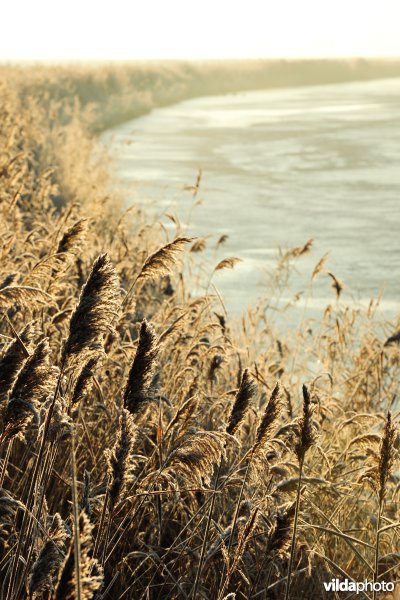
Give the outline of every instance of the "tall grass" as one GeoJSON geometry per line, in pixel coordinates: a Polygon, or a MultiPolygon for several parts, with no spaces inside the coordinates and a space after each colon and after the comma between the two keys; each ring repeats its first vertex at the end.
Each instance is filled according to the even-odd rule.
{"type": "MultiPolygon", "coordinates": [[[[273,327],[264,306],[247,313],[239,326],[221,314],[220,298],[210,293],[192,298],[183,263],[195,260],[204,245],[198,242],[195,253],[185,251],[197,242],[181,234],[170,240],[160,228],[148,226],[139,208],[124,213],[120,197],[110,190],[106,165],[96,156],[88,130],[88,113],[61,90],[76,83],[63,74],[59,88],[54,73],[31,73],[48,92],[47,103],[22,83],[18,73],[1,81],[0,238],[0,478],[0,592],[3,599],[43,598],[151,599],[178,598],[325,598],[323,583],[335,578],[395,582],[398,575],[398,409],[399,351],[395,333],[400,323],[379,322],[374,301],[366,311],[345,306],[336,285],[321,321],[303,322],[295,331],[273,327]],[[47,109],[55,101],[58,112],[53,119],[47,109]],[[59,119],[70,110],[70,119],[59,119]]],[[[281,290],[291,265],[310,249],[310,243],[282,255],[272,281],[281,290]]],[[[337,277],[325,273],[325,261],[317,260],[311,277],[337,277]]]]}

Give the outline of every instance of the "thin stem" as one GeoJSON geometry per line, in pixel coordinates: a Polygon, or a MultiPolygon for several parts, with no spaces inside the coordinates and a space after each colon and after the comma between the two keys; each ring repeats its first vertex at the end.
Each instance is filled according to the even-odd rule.
{"type": "Polygon", "coordinates": [[[11,439],[8,443],[6,453],[4,457],[0,476],[0,488],[3,487],[5,476],[7,469],[8,463],[12,448],[13,443],[13,439],[11,439]]]}
{"type": "MultiPolygon", "coordinates": [[[[246,468],[243,478],[238,500],[236,504],[234,517],[231,531],[229,541],[227,553],[227,559],[229,562],[230,552],[232,547],[234,535],[235,530],[239,514],[240,507],[249,470],[253,454],[251,454],[248,462],[246,468]]],[[[226,565],[224,564],[221,580],[222,584],[222,588],[218,595],[218,599],[223,597],[225,591],[229,583],[230,578],[230,574],[228,571],[225,578],[226,565]]]]}
{"type": "Polygon", "coordinates": [[[210,528],[211,521],[215,503],[216,493],[218,487],[219,479],[223,461],[223,457],[221,457],[216,475],[211,501],[209,509],[207,521],[202,545],[199,563],[197,571],[194,585],[192,595],[193,599],[195,599],[202,571],[205,554],[206,545],[210,528]]]}
{"type": "Polygon", "coordinates": [[[104,568],[108,546],[109,538],[111,527],[111,525],[114,513],[114,508],[109,501],[110,505],[108,518],[108,522],[105,536],[104,545],[101,562],[101,563],[104,568]]]}
{"type": "Polygon", "coordinates": [[[289,600],[290,587],[291,581],[291,577],[293,566],[295,549],[297,528],[299,512],[300,504],[301,490],[302,470],[303,472],[304,457],[302,457],[299,464],[299,478],[298,480],[295,513],[293,531],[291,545],[288,573],[286,584],[285,600],[289,600]]]}
{"type": "MultiPolygon", "coordinates": [[[[378,516],[377,521],[375,541],[375,557],[374,566],[373,583],[375,584],[378,579],[378,574],[379,552],[380,533],[381,534],[380,528],[382,516],[384,500],[383,502],[383,498],[379,504],[378,516]]],[[[373,600],[377,599],[376,598],[376,591],[374,585],[373,594],[373,600]]]]}
{"type": "Polygon", "coordinates": [[[77,600],[81,600],[82,596],[82,580],[80,558],[80,539],[79,516],[78,502],[77,485],[77,475],[75,451],[75,432],[72,432],[71,441],[72,476],[72,497],[73,503],[74,525],[74,547],[75,563],[76,585],[77,600]]]}
{"type": "Polygon", "coordinates": [[[98,530],[94,545],[93,556],[96,557],[100,543],[101,534],[104,524],[106,511],[108,503],[109,493],[109,485],[107,485],[107,487],[102,511],[98,530]]]}
{"type": "Polygon", "coordinates": [[[9,584],[6,597],[6,600],[10,600],[12,599],[19,563],[20,556],[23,542],[23,538],[29,516],[29,511],[31,510],[34,498],[34,492],[38,478],[45,447],[56,400],[60,388],[64,365],[62,364],[52,402],[47,413],[40,447],[34,464],[32,476],[30,482],[27,499],[26,506],[28,510],[24,514],[17,546],[16,552],[14,556],[9,584]]]}

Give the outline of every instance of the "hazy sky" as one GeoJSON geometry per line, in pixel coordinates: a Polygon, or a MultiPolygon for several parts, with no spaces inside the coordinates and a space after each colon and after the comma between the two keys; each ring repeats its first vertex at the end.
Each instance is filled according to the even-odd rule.
{"type": "Polygon", "coordinates": [[[133,0],[93,1],[89,0],[9,0],[1,8],[0,60],[17,59],[111,59],[166,58],[352,56],[400,56],[400,0],[133,0]]]}

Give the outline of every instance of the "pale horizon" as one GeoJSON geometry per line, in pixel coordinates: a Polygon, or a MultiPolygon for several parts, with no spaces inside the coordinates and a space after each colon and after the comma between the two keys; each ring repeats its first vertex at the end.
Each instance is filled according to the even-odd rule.
{"type": "Polygon", "coordinates": [[[179,0],[172,0],[167,3],[160,0],[150,0],[134,7],[130,2],[118,0],[107,6],[90,1],[84,3],[73,0],[67,4],[61,2],[56,5],[48,0],[42,0],[34,3],[24,1],[6,5],[2,13],[3,29],[0,41],[0,62],[31,61],[88,61],[241,59],[400,58],[400,37],[397,32],[400,19],[400,3],[396,0],[367,1],[355,0],[338,0],[334,3],[317,0],[281,0],[278,4],[268,0],[249,0],[245,2],[236,2],[204,0],[201,6],[179,0]]]}

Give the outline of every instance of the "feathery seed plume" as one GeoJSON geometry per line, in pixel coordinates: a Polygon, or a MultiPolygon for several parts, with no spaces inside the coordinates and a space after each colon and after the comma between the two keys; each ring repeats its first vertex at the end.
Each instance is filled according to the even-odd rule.
{"type": "Polygon", "coordinates": [[[344,288],[344,284],[331,272],[327,272],[327,274],[332,280],[332,288],[335,290],[337,299],[339,299],[340,296],[344,288]]]}
{"type": "Polygon", "coordinates": [[[279,382],[277,382],[274,388],[267,404],[262,418],[256,433],[256,440],[253,449],[253,453],[260,451],[264,447],[265,443],[269,440],[273,426],[274,426],[276,421],[280,414],[282,408],[281,389],[279,382]]]}
{"type": "Polygon", "coordinates": [[[92,387],[93,381],[94,372],[99,361],[100,356],[92,356],[84,365],[77,379],[73,389],[71,404],[75,404],[81,400],[89,393],[92,387]]]}
{"type": "Polygon", "coordinates": [[[250,375],[247,368],[243,373],[241,383],[234,402],[226,429],[228,434],[233,435],[238,429],[249,406],[250,401],[254,396],[257,390],[256,384],[250,375]]]}
{"type": "Polygon", "coordinates": [[[185,244],[193,242],[195,238],[183,237],[178,237],[152,254],[146,259],[136,280],[136,282],[141,282],[158,277],[164,276],[169,274],[176,263],[177,258],[179,254],[184,248],[185,244]]]}
{"type": "Polygon", "coordinates": [[[44,543],[35,562],[32,567],[29,579],[29,593],[30,597],[40,594],[48,590],[52,590],[54,580],[58,573],[65,558],[64,544],[68,536],[62,520],[58,512],[53,518],[53,527],[49,534],[49,538],[44,543]]]}
{"type": "Polygon", "coordinates": [[[26,361],[18,376],[10,393],[10,399],[7,405],[3,419],[3,428],[2,439],[10,438],[23,433],[27,426],[31,421],[33,416],[37,417],[38,410],[41,404],[54,390],[59,372],[58,368],[50,365],[50,352],[48,340],[44,339],[37,346],[33,354],[26,361]]]}
{"type": "Polygon", "coordinates": [[[111,478],[110,495],[110,501],[111,509],[114,508],[119,499],[124,488],[130,477],[133,447],[135,443],[137,432],[137,428],[134,423],[134,419],[127,409],[123,409],[122,413],[119,420],[120,424],[119,432],[117,441],[113,449],[107,457],[109,474],[111,478]]]}
{"type": "MultiPolygon", "coordinates": [[[[81,600],[92,600],[95,593],[101,586],[103,578],[100,568],[96,559],[91,558],[91,554],[93,545],[92,540],[92,526],[86,514],[82,512],[79,518],[80,558],[81,574],[81,600]]],[[[55,589],[54,600],[75,600],[77,596],[76,590],[77,584],[75,570],[75,552],[73,539],[71,539],[68,555],[65,560],[55,589]]]]}
{"type": "Polygon", "coordinates": [[[70,252],[74,249],[80,246],[82,242],[87,231],[87,219],[81,219],[72,225],[63,235],[58,245],[57,254],[60,253],[70,252]]]}
{"type": "Polygon", "coordinates": [[[154,329],[145,319],[141,325],[139,340],[136,352],[128,377],[124,393],[124,407],[128,409],[131,414],[136,415],[141,413],[151,398],[151,393],[150,389],[154,373],[158,351],[154,329]]]}
{"type": "Polygon", "coordinates": [[[119,280],[107,254],[102,254],[95,261],[88,279],[81,292],[78,304],[70,320],[69,335],[62,352],[62,364],[65,368],[71,364],[81,363],[83,359],[87,359],[94,354],[99,354],[103,346],[105,336],[112,328],[111,324],[113,319],[118,313],[120,306],[119,280]]]}
{"type": "Polygon", "coordinates": [[[221,458],[225,451],[226,435],[220,432],[200,431],[195,434],[187,438],[183,445],[173,452],[170,457],[171,464],[176,472],[181,474],[196,485],[202,485],[202,480],[209,485],[214,466],[221,458]]]}
{"type": "Polygon", "coordinates": [[[14,307],[17,305],[25,309],[34,310],[52,302],[52,297],[41,289],[35,287],[23,286],[15,286],[10,286],[0,289],[0,310],[6,310],[14,307]]]}
{"type": "MultiPolygon", "coordinates": [[[[5,348],[0,359],[0,403],[4,402],[7,398],[7,394],[13,385],[18,373],[27,358],[19,340],[15,339],[5,348]]],[[[27,324],[19,335],[21,341],[28,352],[32,349],[33,343],[33,339],[35,335],[35,321],[27,324]]]]}
{"type": "Polygon", "coordinates": [[[266,553],[267,555],[273,553],[280,557],[284,556],[288,550],[290,545],[293,529],[296,503],[294,501],[285,508],[277,511],[275,518],[275,522],[270,533],[267,546],[266,553]]]}
{"type": "Polygon", "coordinates": [[[309,448],[316,443],[317,433],[312,419],[313,415],[313,408],[311,405],[311,397],[305,384],[302,388],[303,394],[303,416],[298,420],[299,433],[297,441],[296,440],[294,451],[300,463],[304,460],[304,457],[309,448]]]}
{"type": "Polygon", "coordinates": [[[379,502],[382,503],[386,493],[386,485],[391,473],[395,458],[395,449],[396,427],[392,420],[391,413],[388,411],[384,432],[381,439],[379,457],[377,468],[378,479],[379,483],[379,502]]]}
{"type": "Polygon", "coordinates": [[[0,290],[9,287],[15,281],[17,280],[19,274],[17,273],[12,273],[8,275],[7,275],[0,284],[0,290]]]}
{"type": "Polygon", "coordinates": [[[217,271],[229,268],[229,269],[233,269],[242,259],[241,259],[237,257],[227,257],[219,262],[214,269],[214,271],[217,271]]]}

